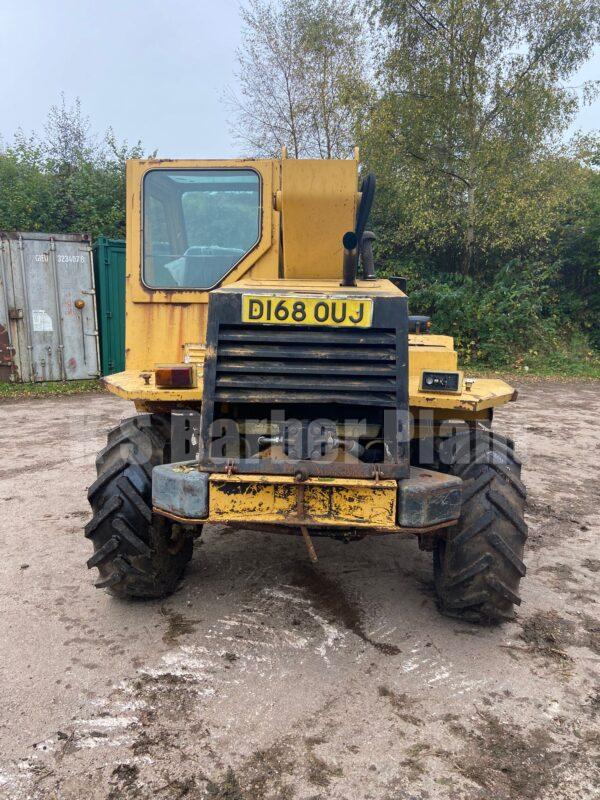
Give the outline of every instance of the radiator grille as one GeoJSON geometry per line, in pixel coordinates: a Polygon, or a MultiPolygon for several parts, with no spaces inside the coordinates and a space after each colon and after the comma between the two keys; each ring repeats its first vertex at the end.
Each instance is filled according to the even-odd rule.
{"type": "Polygon", "coordinates": [[[398,375],[395,330],[374,328],[357,330],[276,326],[220,325],[218,337],[215,399],[222,402],[309,403],[333,403],[395,407],[397,403],[398,375]]]}

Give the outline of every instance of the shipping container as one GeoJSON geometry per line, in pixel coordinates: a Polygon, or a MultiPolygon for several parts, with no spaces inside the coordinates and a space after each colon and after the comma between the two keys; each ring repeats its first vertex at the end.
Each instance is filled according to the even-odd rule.
{"type": "Polygon", "coordinates": [[[101,235],[93,245],[95,278],[100,342],[100,353],[102,374],[107,375],[123,371],[125,367],[125,240],[108,238],[101,235]]]}
{"type": "Polygon", "coordinates": [[[0,379],[20,382],[85,379],[99,377],[99,353],[92,251],[88,235],[5,232],[0,232],[0,379]]]}

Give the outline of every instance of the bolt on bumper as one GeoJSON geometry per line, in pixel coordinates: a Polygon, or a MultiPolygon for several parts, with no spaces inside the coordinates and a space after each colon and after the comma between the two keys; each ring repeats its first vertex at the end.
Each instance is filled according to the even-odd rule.
{"type": "Polygon", "coordinates": [[[201,472],[194,461],[176,464],[159,465],[153,469],[153,507],[155,512],[187,525],[213,523],[242,525],[251,524],[337,528],[350,527],[378,532],[408,532],[419,534],[452,525],[460,515],[463,481],[458,477],[420,468],[411,468],[409,478],[400,481],[335,478],[312,478],[299,482],[288,476],[226,474],[201,472]]]}

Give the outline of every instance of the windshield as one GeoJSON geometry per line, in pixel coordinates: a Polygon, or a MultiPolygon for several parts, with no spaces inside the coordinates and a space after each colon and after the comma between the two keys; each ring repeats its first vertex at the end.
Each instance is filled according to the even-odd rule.
{"type": "Polygon", "coordinates": [[[256,244],[260,237],[260,178],[253,169],[211,169],[169,170],[161,169],[148,172],[144,179],[144,234],[143,279],[145,284],[151,288],[209,289],[217,285],[222,279],[256,244]]]}

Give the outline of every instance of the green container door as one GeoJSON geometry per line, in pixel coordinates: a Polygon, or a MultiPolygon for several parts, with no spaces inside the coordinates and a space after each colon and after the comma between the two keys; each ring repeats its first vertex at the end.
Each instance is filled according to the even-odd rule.
{"type": "Polygon", "coordinates": [[[125,370],[125,241],[100,236],[93,246],[100,347],[101,367],[102,375],[108,375],[125,370]]]}

